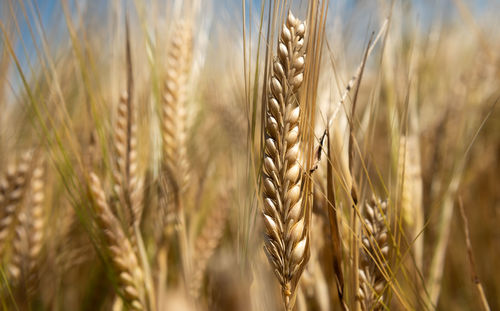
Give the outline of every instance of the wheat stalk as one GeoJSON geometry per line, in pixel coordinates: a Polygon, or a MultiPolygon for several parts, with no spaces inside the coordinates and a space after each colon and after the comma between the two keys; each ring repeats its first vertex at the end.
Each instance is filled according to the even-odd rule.
{"type": "Polygon", "coordinates": [[[362,213],[364,228],[363,232],[361,236],[362,242],[362,246],[360,250],[360,257],[358,273],[359,279],[358,299],[360,303],[362,310],[381,310],[385,308],[384,300],[386,296],[384,293],[387,283],[384,273],[389,254],[388,236],[386,222],[387,220],[385,216],[387,208],[387,202],[373,199],[364,205],[364,209],[362,213]]]}
{"type": "Polygon", "coordinates": [[[401,206],[403,218],[410,231],[410,241],[414,241],[413,245],[416,266],[419,271],[422,271],[423,257],[423,243],[424,237],[422,232],[424,225],[423,205],[422,201],[423,197],[423,188],[421,172],[420,153],[418,138],[415,134],[408,136],[402,136],[400,140],[398,169],[401,186],[401,206]]]}
{"type": "Polygon", "coordinates": [[[303,75],[305,59],[304,44],[305,24],[289,13],[281,32],[277,52],[278,56],[273,63],[273,73],[270,83],[270,88],[265,117],[265,144],[263,170],[263,197],[264,205],[263,212],[267,235],[265,248],[268,258],[281,285],[284,303],[287,310],[293,309],[295,288],[301,272],[300,267],[305,258],[307,242],[307,233],[305,229],[305,211],[302,205],[301,183],[302,175],[299,140],[300,134],[300,108],[297,93],[303,81],[303,75]]]}
{"type": "Polygon", "coordinates": [[[119,288],[126,303],[134,310],[145,310],[145,298],[144,277],[142,269],[139,263],[130,241],[126,236],[117,218],[114,216],[109,207],[99,179],[94,173],[91,173],[89,186],[94,202],[95,210],[97,218],[97,224],[100,230],[104,233],[105,243],[105,247],[108,252],[113,267],[118,276],[119,288]]]}

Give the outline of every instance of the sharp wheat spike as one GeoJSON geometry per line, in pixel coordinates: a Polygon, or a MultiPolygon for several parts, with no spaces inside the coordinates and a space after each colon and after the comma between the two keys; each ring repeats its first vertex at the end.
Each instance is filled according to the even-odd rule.
{"type": "Polygon", "coordinates": [[[277,50],[277,55],[273,64],[273,74],[270,80],[269,93],[265,117],[265,144],[263,170],[263,197],[264,203],[263,212],[267,235],[265,247],[270,262],[281,285],[285,308],[289,310],[293,309],[294,292],[299,276],[299,267],[305,256],[307,241],[307,233],[305,229],[305,212],[302,205],[301,183],[302,175],[302,166],[300,162],[300,123],[300,109],[298,99],[298,90],[302,83],[305,59],[304,44],[305,24],[289,13],[285,23],[282,28],[277,50]]]}

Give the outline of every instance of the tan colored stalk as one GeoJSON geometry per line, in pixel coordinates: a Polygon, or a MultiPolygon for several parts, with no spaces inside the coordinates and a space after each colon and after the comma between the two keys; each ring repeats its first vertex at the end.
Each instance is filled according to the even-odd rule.
{"type": "Polygon", "coordinates": [[[118,285],[123,298],[128,306],[133,310],[145,310],[145,299],[144,276],[143,272],[130,241],[126,236],[117,218],[114,216],[109,207],[99,179],[94,173],[91,173],[89,186],[94,202],[95,211],[97,219],[97,225],[104,236],[105,249],[109,256],[112,265],[118,277],[118,285]]]}
{"type": "Polygon", "coordinates": [[[387,202],[373,199],[366,203],[362,212],[364,226],[361,237],[362,239],[362,246],[360,250],[360,257],[358,273],[359,279],[358,299],[362,310],[384,310],[387,306],[385,302],[387,296],[384,292],[386,289],[387,282],[385,277],[386,273],[384,273],[389,253],[388,236],[385,216],[387,209],[387,202]]]}
{"type": "MultiPolygon", "coordinates": [[[[300,296],[298,296],[296,308],[299,310],[305,310],[312,309],[320,311],[326,311],[334,309],[330,304],[330,300],[336,296],[330,298],[330,293],[335,292],[330,290],[329,276],[323,271],[324,267],[322,266],[325,261],[322,261],[322,256],[326,253],[331,246],[328,244],[329,236],[325,234],[326,223],[327,221],[326,216],[314,212],[311,221],[310,234],[311,238],[310,257],[307,265],[301,278],[299,287],[303,292],[305,300],[307,300],[309,308],[300,308],[300,296]]],[[[315,189],[315,198],[316,202],[313,204],[323,205],[321,212],[322,214],[327,207],[327,202],[324,198],[321,203],[316,199],[324,194],[316,194],[319,190],[315,189]]],[[[327,264],[331,265],[329,258],[327,264]]]]}
{"type": "Polygon", "coordinates": [[[263,212],[267,235],[265,247],[268,258],[281,285],[283,299],[286,310],[292,310],[295,298],[295,290],[302,271],[301,267],[305,264],[305,257],[307,244],[307,235],[305,223],[306,212],[302,205],[301,183],[302,179],[302,166],[300,162],[300,123],[300,110],[298,98],[298,91],[303,81],[303,74],[305,61],[304,44],[305,24],[289,13],[280,35],[276,58],[273,64],[273,74],[270,80],[269,93],[265,116],[265,146],[263,164],[263,199],[264,203],[263,212]]]}
{"type": "Polygon", "coordinates": [[[329,128],[326,132],[327,136],[327,154],[328,158],[327,165],[327,207],[330,230],[330,235],[332,258],[332,264],[335,275],[335,279],[337,288],[337,293],[342,310],[348,310],[344,297],[344,278],[342,268],[342,245],[337,212],[338,208],[335,201],[334,174],[334,163],[333,148],[329,128]]]}
{"type": "Polygon", "coordinates": [[[421,172],[420,153],[418,138],[415,134],[407,137],[403,136],[400,141],[400,152],[398,169],[400,176],[399,176],[401,187],[401,203],[403,219],[410,230],[409,239],[412,244],[417,269],[422,272],[423,256],[423,243],[424,237],[422,232],[424,224],[423,205],[423,188],[421,172]]]}
{"type": "Polygon", "coordinates": [[[482,310],[487,311],[491,310],[483,287],[479,277],[476,271],[477,269],[475,264],[469,230],[468,219],[465,212],[462,202],[461,197],[459,200],[459,209],[463,223],[467,251],[471,273],[471,278],[477,290],[481,303],[482,310]]]}
{"type": "MultiPolygon", "coordinates": [[[[351,185],[350,192],[352,207],[350,212],[352,233],[351,238],[351,255],[353,259],[352,279],[353,281],[353,293],[356,293],[360,287],[359,268],[358,270],[360,253],[358,217],[360,217],[359,213],[358,198],[358,187],[354,178],[351,185]]],[[[371,44],[373,37],[373,33],[364,54],[363,60],[361,64],[357,84],[352,102],[350,116],[348,119],[349,124],[348,157],[349,161],[348,163],[351,176],[354,176],[354,145],[356,144],[354,127],[355,121],[355,115],[357,100],[366,62],[370,51],[371,44]]],[[[359,300],[357,296],[354,297],[354,310],[359,310],[360,306],[359,300]]]]}
{"type": "Polygon", "coordinates": [[[439,217],[437,241],[436,241],[428,275],[426,279],[425,287],[426,293],[422,293],[424,300],[427,309],[435,309],[438,303],[441,290],[441,285],[444,268],[444,263],[446,255],[446,251],[448,244],[454,207],[454,199],[459,186],[463,171],[464,165],[464,160],[453,174],[452,178],[448,187],[442,198],[443,202],[440,208],[441,208],[439,217]]]}

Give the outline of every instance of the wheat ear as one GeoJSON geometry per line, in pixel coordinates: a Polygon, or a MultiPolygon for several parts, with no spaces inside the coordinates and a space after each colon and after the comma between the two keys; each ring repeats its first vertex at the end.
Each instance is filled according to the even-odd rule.
{"type": "Polygon", "coordinates": [[[201,232],[197,238],[194,246],[193,271],[191,277],[191,284],[190,289],[192,297],[199,298],[202,283],[209,259],[211,258],[219,243],[224,231],[228,209],[227,203],[225,199],[221,199],[222,204],[214,206],[210,214],[206,220],[201,232]]]}
{"type": "Polygon", "coordinates": [[[126,207],[127,220],[130,225],[138,225],[142,215],[142,187],[137,170],[137,145],[136,134],[137,130],[136,123],[136,113],[134,109],[127,93],[126,92],[121,95],[118,106],[114,137],[115,161],[116,167],[113,172],[114,190],[117,195],[122,206],[126,207]]]}
{"type": "Polygon", "coordinates": [[[192,41],[191,27],[185,22],[180,20],[175,27],[167,58],[167,67],[162,109],[162,127],[163,149],[164,162],[170,187],[177,201],[186,188],[189,180],[186,144],[186,90],[188,82],[191,65],[192,41]]]}
{"type": "Polygon", "coordinates": [[[389,254],[388,236],[386,222],[386,218],[387,202],[377,200],[372,198],[372,200],[364,205],[362,216],[364,220],[364,229],[361,236],[362,240],[362,246],[360,250],[360,258],[358,274],[359,280],[358,300],[359,300],[362,310],[383,310],[386,305],[384,302],[385,297],[384,293],[387,283],[385,276],[385,270],[389,254]]]}
{"type": "Polygon", "coordinates": [[[265,248],[268,258],[281,285],[284,303],[287,310],[293,309],[295,288],[301,273],[300,267],[305,258],[307,244],[307,233],[305,229],[305,211],[302,205],[301,183],[302,173],[299,144],[300,132],[299,122],[300,116],[300,107],[298,99],[298,91],[303,81],[303,75],[305,59],[304,44],[305,24],[289,13],[280,35],[277,52],[277,57],[273,63],[273,73],[270,83],[270,88],[265,117],[265,144],[263,170],[263,197],[264,205],[263,212],[267,235],[265,248]]]}
{"type": "Polygon", "coordinates": [[[1,261],[12,236],[14,226],[17,221],[18,208],[24,196],[27,186],[29,163],[31,160],[31,153],[27,153],[22,157],[21,161],[17,166],[13,165],[9,166],[6,175],[0,181],[0,261],[1,261]]]}
{"type": "Polygon", "coordinates": [[[97,218],[97,224],[100,230],[104,233],[105,243],[105,248],[109,253],[109,257],[117,275],[118,275],[119,289],[123,295],[125,302],[134,310],[145,310],[145,300],[144,275],[130,241],[126,236],[118,220],[112,213],[109,207],[99,179],[94,173],[90,173],[90,189],[94,202],[95,210],[97,218]]]}
{"type": "Polygon", "coordinates": [[[30,177],[29,186],[27,190],[26,197],[17,215],[18,220],[15,232],[15,237],[13,243],[14,251],[8,269],[11,276],[14,282],[21,281],[21,277],[28,294],[32,294],[36,288],[38,262],[40,262],[39,257],[43,244],[43,240],[44,234],[43,230],[44,226],[44,216],[43,209],[44,193],[43,189],[44,185],[43,181],[44,169],[42,160],[37,160],[38,163],[34,163],[33,170],[30,177]]]}

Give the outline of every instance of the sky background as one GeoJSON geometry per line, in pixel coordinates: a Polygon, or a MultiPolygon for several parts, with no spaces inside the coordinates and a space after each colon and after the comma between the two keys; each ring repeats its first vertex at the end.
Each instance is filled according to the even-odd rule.
{"type": "MultiPolygon", "coordinates": [[[[413,8],[412,13],[419,21],[420,26],[425,27],[432,23],[434,20],[442,18],[451,21],[458,19],[459,15],[453,0],[397,0],[398,4],[402,4],[413,8]]],[[[53,31],[59,27],[64,28],[65,24],[61,3],[62,0],[23,0],[25,7],[28,21],[29,20],[33,26],[38,19],[35,16],[34,11],[39,10],[40,14],[41,24],[44,28],[53,31]]],[[[374,4],[383,2],[385,1],[365,0],[330,0],[330,9],[345,16],[349,16],[361,8],[366,8],[370,3],[374,4]]],[[[95,14],[104,13],[112,1],[100,0],[63,0],[67,2],[70,9],[74,14],[76,10],[85,11],[89,11],[95,14]]],[[[463,0],[474,15],[477,21],[481,21],[482,17],[496,11],[500,6],[500,0],[463,0]]],[[[216,12],[224,12],[224,14],[233,14],[236,16],[241,16],[242,4],[241,0],[212,0],[216,12]]],[[[258,16],[262,0],[255,0],[251,1],[245,0],[247,8],[247,16],[251,6],[255,14],[258,16]]],[[[20,21],[21,32],[23,37],[29,37],[29,30],[25,21],[20,21]]],[[[123,0],[117,2],[127,5],[133,4],[133,0],[123,0]]],[[[1,15],[2,19],[11,12],[2,7],[3,12],[1,15]]],[[[295,3],[303,6],[306,0],[296,0],[295,3]]],[[[11,1],[16,4],[17,0],[1,0],[0,2],[6,2],[11,1]]],[[[362,13],[369,18],[370,12],[362,13]]],[[[151,0],[145,0],[144,3],[151,3],[151,0]]],[[[207,0],[201,0],[207,2],[207,0]]]]}
{"type": "MultiPolygon", "coordinates": [[[[49,42],[59,44],[68,44],[68,31],[62,7],[62,1],[66,1],[74,23],[97,23],[106,19],[107,11],[112,7],[112,1],[92,0],[0,0],[0,17],[5,21],[14,13],[18,18],[18,33],[15,44],[15,52],[22,65],[24,71],[30,68],[30,63],[35,64],[37,60],[36,47],[41,48],[40,29],[44,30],[49,42]],[[82,12],[87,12],[87,21],[77,21],[82,12]],[[15,3],[16,9],[9,6],[8,2],[15,3]]],[[[379,14],[376,9],[377,4],[385,2],[372,0],[331,0],[330,5],[330,23],[335,23],[335,17],[342,17],[342,21],[350,36],[349,41],[353,44],[362,45],[366,39],[369,32],[377,29],[379,14]]],[[[430,28],[437,23],[446,23],[458,25],[464,23],[454,3],[458,0],[396,0],[396,7],[401,10],[409,8],[407,18],[423,32],[428,32],[430,28]]],[[[479,26],[487,37],[496,33],[500,27],[497,16],[500,11],[500,0],[463,0],[470,10],[479,26]]],[[[214,24],[218,22],[228,23],[230,19],[236,19],[242,16],[242,0],[211,0],[214,24]]],[[[246,13],[248,18],[251,9],[253,16],[254,23],[258,22],[262,0],[246,1],[246,13]]],[[[123,0],[115,2],[123,6],[128,5],[133,7],[134,0],[123,0]]],[[[306,0],[296,0],[294,4],[304,7],[306,0]]],[[[241,33],[241,24],[235,29],[228,29],[241,33]]],[[[145,0],[146,7],[154,0],[145,0]]],[[[210,1],[202,0],[204,4],[210,1]]]]}

